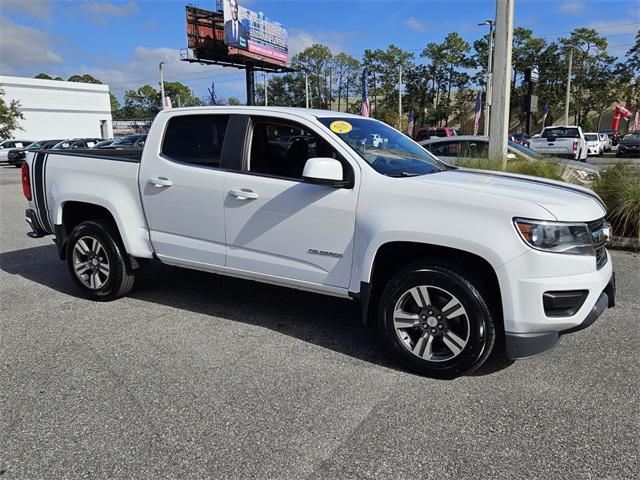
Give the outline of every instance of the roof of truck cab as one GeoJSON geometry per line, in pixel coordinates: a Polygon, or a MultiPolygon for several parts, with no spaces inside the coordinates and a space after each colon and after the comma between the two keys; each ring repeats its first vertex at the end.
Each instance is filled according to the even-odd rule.
{"type": "Polygon", "coordinates": [[[169,114],[173,112],[180,112],[209,111],[212,113],[218,113],[226,111],[230,113],[259,114],[271,113],[272,114],[290,114],[311,119],[333,117],[356,118],[363,118],[362,116],[348,113],[328,110],[316,109],[310,109],[298,107],[242,106],[204,106],[202,107],[188,107],[167,109],[160,112],[169,114]]]}

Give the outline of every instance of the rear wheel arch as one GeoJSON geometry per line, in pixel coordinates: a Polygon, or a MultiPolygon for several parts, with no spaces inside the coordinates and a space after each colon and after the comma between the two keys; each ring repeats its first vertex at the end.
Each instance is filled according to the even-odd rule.
{"type": "Polygon", "coordinates": [[[78,225],[86,221],[100,221],[110,225],[123,247],[125,246],[121,232],[115,217],[108,208],[94,203],[77,201],[67,201],[62,204],[59,224],[54,225],[60,258],[64,260],[66,253],[66,243],[74,228],[78,225]]]}

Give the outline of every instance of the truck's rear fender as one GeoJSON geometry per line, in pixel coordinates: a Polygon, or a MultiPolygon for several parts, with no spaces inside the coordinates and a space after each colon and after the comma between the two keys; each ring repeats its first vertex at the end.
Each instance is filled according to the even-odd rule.
{"type": "Polygon", "coordinates": [[[133,257],[149,258],[153,255],[138,188],[138,162],[122,161],[108,157],[87,157],[70,155],[47,154],[45,159],[46,213],[57,237],[69,235],[73,227],[82,221],[93,220],[92,216],[107,212],[117,228],[126,252],[133,257]],[[66,206],[71,206],[71,210],[66,210],[66,206]],[[70,213],[65,220],[65,212],[70,213]]]}
{"type": "MultiPolygon", "coordinates": [[[[116,229],[127,253],[132,257],[151,258],[153,254],[150,245],[144,217],[139,218],[131,204],[127,202],[122,202],[123,196],[115,203],[104,198],[85,194],[75,193],[61,197],[54,214],[54,231],[59,245],[59,252],[63,259],[65,250],[64,245],[73,228],[84,221],[97,220],[105,220],[111,222],[116,229]]],[[[133,198],[129,200],[140,203],[138,198],[133,198]]]]}

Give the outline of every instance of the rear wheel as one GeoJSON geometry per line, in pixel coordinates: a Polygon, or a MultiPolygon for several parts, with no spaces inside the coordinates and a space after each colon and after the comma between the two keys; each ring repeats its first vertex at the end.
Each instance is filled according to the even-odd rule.
{"type": "Polygon", "coordinates": [[[97,221],[88,221],[80,224],[73,229],[67,244],[67,262],[70,273],[76,283],[88,297],[96,300],[107,301],[122,297],[133,288],[134,280],[133,274],[128,271],[124,256],[125,252],[119,237],[112,227],[107,222],[97,221]]]}
{"type": "Polygon", "coordinates": [[[417,373],[438,378],[452,378],[475,370],[484,362],[491,352],[495,341],[495,329],[491,314],[484,299],[475,286],[459,273],[441,266],[415,264],[400,271],[390,280],[381,298],[379,310],[379,323],[380,331],[388,348],[406,366],[417,373]]]}

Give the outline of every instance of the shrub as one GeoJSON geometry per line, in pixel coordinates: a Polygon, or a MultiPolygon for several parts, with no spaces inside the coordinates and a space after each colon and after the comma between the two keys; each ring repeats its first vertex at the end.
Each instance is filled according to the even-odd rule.
{"type": "Polygon", "coordinates": [[[638,169],[632,166],[619,163],[613,166],[601,170],[600,175],[593,183],[592,188],[603,200],[608,208],[608,215],[615,235],[625,237],[640,238],[640,179],[638,169]]]}
{"type": "Polygon", "coordinates": [[[506,171],[506,172],[540,177],[556,180],[563,180],[566,167],[564,165],[557,162],[543,160],[533,162],[522,159],[508,160],[505,170],[502,169],[501,163],[484,158],[480,159],[462,158],[456,160],[456,166],[467,168],[496,171],[506,171]]]}

